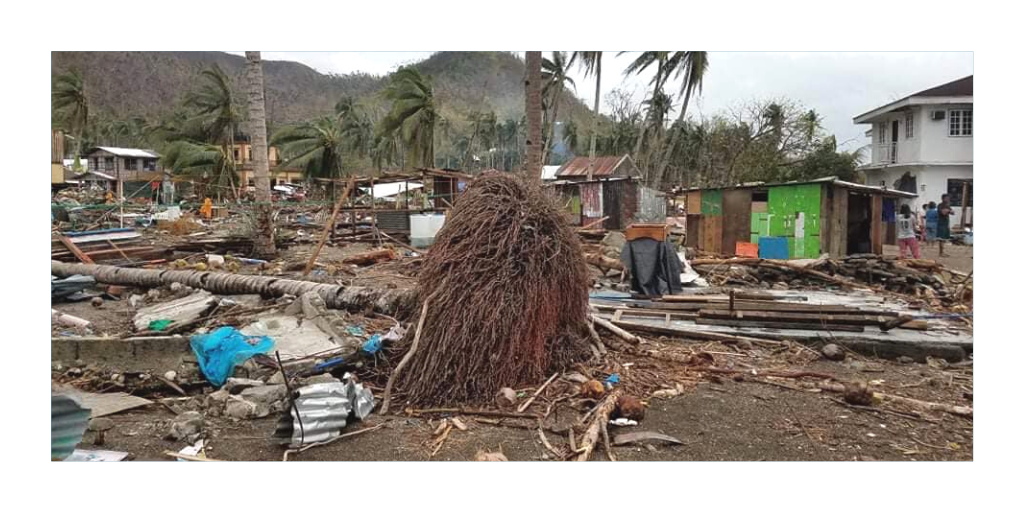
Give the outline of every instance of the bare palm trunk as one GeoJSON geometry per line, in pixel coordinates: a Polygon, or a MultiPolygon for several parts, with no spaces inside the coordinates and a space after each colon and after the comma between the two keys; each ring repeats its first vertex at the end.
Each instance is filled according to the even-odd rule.
{"type": "Polygon", "coordinates": [[[253,162],[256,200],[255,209],[256,224],[255,229],[255,252],[258,258],[273,258],[276,254],[273,229],[267,141],[265,104],[264,95],[264,84],[260,52],[247,52],[246,56],[248,63],[248,87],[251,143],[253,152],[253,162]]]}
{"type": "Polygon", "coordinates": [[[541,98],[542,90],[541,68],[542,56],[541,52],[526,52],[526,75],[525,84],[527,131],[526,148],[527,156],[526,175],[538,183],[542,182],[542,151],[541,140],[542,134],[541,117],[542,103],[541,98]]]}
{"type": "Polygon", "coordinates": [[[601,69],[601,59],[599,55],[596,64],[596,86],[594,104],[594,114],[595,118],[591,136],[589,152],[589,158],[587,174],[588,181],[593,179],[593,175],[594,161],[596,157],[596,143],[597,129],[600,119],[599,109],[600,103],[601,69]]]}
{"type": "Polygon", "coordinates": [[[551,123],[548,137],[544,144],[544,148],[542,156],[542,166],[548,162],[548,157],[553,141],[555,133],[557,121],[560,98],[562,91],[561,84],[554,94],[551,123]]]}
{"type": "Polygon", "coordinates": [[[680,114],[675,123],[676,126],[672,128],[672,134],[668,145],[665,152],[662,157],[656,171],[653,182],[650,186],[656,190],[660,187],[665,172],[678,142],[680,132],[682,131],[684,126],[686,113],[691,95],[691,90],[687,88],[681,110],[680,114]]]}

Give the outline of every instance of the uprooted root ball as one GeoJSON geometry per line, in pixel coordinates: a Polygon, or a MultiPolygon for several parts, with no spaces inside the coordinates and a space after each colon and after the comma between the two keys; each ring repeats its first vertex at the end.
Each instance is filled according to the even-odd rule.
{"type": "Polygon", "coordinates": [[[476,179],[460,197],[425,259],[419,280],[419,300],[430,299],[419,348],[398,380],[405,395],[412,403],[442,405],[457,402],[481,402],[491,400],[500,388],[540,382],[550,373],[585,359],[589,353],[585,340],[588,293],[588,277],[580,241],[556,203],[536,185],[510,174],[488,173],[476,179]]]}

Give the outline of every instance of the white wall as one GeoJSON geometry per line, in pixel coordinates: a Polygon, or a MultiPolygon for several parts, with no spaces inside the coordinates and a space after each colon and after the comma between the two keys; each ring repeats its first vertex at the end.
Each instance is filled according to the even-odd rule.
{"type": "MultiPolygon", "coordinates": [[[[896,188],[895,183],[907,172],[916,179],[918,198],[902,201],[910,204],[913,211],[920,212],[923,205],[933,201],[937,204],[941,201],[941,195],[947,193],[948,179],[973,179],[973,165],[950,165],[948,166],[907,166],[891,167],[878,170],[870,170],[865,172],[868,185],[883,186],[890,188],[896,188]]],[[[956,215],[952,222],[957,225],[962,212],[960,207],[953,208],[956,215]]]]}
{"type": "Polygon", "coordinates": [[[973,108],[969,103],[964,105],[943,105],[925,106],[920,127],[922,137],[920,161],[929,163],[934,162],[973,162],[973,136],[962,136],[952,137],[948,135],[949,115],[947,111],[945,119],[937,121],[931,120],[932,112],[938,110],[946,110],[962,108],[973,108]]]}

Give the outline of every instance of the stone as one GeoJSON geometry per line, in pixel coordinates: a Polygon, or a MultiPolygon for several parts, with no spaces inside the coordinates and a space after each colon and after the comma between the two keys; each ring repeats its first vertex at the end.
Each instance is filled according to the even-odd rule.
{"type": "Polygon", "coordinates": [[[626,238],[622,232],[618,231],[609,231],[604,237],[601,242],[602,246],[614,248],[620,252],[626,243],[626,238]]]}
{"type": "Polygon", "coordinates": [[[266,384],[284,384],[285,382],[284,377],[282,372],[278,371],[273,373],[270,377],[265,380],[266,384]]]}
{"type": "Polygon", "coordinates": [[[841,361],[845,359],[846,355],[845,351],[842,350],[842,348],[835,344],[830,343],[824,346],[821,350],[822,355],[827,359],[834,361],[841,361]]]}
{"type": "Polygon", "coordinates": [[[903,355],[904,356],[899,356],[896,360],[898,363],[903,364],[911,364],[915,362],[915,360],[911,357],[903,355]]]}
{"type": "Polygon", "coordinates": [[[143,304],[145,299],[143,295],[134,294],[130,296],[128,301],[131,308],[137,308],[143,304]]]}
{"type": "Polygon", "coordinates": [[[102,307],[104,303],[103,299],[100,297],[93,297],[90,302],[91,305],[96,308],[102,307]]]}
{"type": "Polygon", "coordinates": [[[207,399],[208,403],[220,404],[223,405],[228,400],[231,395],[226,389],[221,389],[207,395],[207,399]]]}
{"type": "Polygon", "coordinates": [[[171,424],[166,438],[171,440],[180,441],[185,440],[190,441],[198,436],[201,432],[204,425],[204,420],[202,414],[196,411],[189,411],[178,415],[171,424]]]}
{"type": "Polygon", "coordinates": [[[263,382],[259,380],[242,378],[229,377],[221,388],[226,390],[231,394],[238,394],[246,390],[251,388],[264,386],[263,382]]]}
{"type": "Polygon", "coordinates": [[[171,370],[164,373],[164,378],[169,381],[174,382],[176,379],[178,375],[176,371],[171,370]]]}
{"type": "Polygon", "coordinates": [[[245,400],[258,404],[263,404],[269,406],[276,402],[283,400],[287,395],[287,389],[285,385],[266,385],[248,388],[242,391],[240,395],[245,400]]]}
{"type": "Polygon", "coordinates": [[[235,396],[231,396],[225,407],[224,414],[225,416],[236,419],[249,419],[257,417],[257,405],[235,396]]]}
{"type": "Polygon", "coordinates": [[[873,399],[873,394],[868,387],[867,383],[860,381],[853,381],[845,385],[844,400],[849,404],[867,406],[872,405],[873,399]]]}
{"type": "MultiPolygon", "coordinates": [[[[335,383],[342,382],[337,378],[328,373],[327,373],[317,375],[304,379],[306,385],[316,384],[335,383]]],[[[282,382],[279,384],[283,384],[283,380],[282,382]]]]}
{"type": "Polygon", "coordinates": [[[499,452],[486,452],[482,450],[479,450],[474,457],[475,461],[508,461],[507,457],[503,453],[499,452]]]}
{"type": "Polygon", "coordinates": [[[114,426],[114,422],[109,418],[103,417],[98,418],[94,418],[89,421],[88,428],[89,431],[104,431],[112,429],[114,426]]]}

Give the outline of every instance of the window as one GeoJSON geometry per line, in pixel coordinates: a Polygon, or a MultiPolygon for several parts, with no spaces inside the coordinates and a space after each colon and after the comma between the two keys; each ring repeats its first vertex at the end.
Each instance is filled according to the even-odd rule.
{"type": "Polygon", "coordinates": [[[113,170],[114,168],[114,158],[112,157],[105,157],[104,160],[104,169],[107,170],[113,170]]]}
{"type": "Polygon", "coordinates": [[[233,157],[235,161],[238,161],[239,159],[239,151],[236,147],[233,151],[233,157]]]}
{"type": "Polygon", "coordinates": [[[950,110],[948,118],[948,135],[952,137],[955,136],[973,136],[973,110],[950,110]]]}
{"type": "Polygon", "coordinates": [[[251,161],[252,159],[252,151],[251,147],[248,147],[247,150],[247,160],[251,161]]]}
{"type": "Polygon", "coordinates": [[[964,202],[965,198],[965,189],[966,191],[966,206],[973,206],[973,179],[947,179],[947,194],[949,194],[950,205],[957,207],[965,206],[964,202]]]}
{"type": "Polygon", "coordinates": [[[124,169],[127,170],[136,170],[137,168],[137,164],[136,159],[132,158],[125,158],[124,161],[124,169]]]}
{"type": "Polygon", "coordinates": [[[147,171],[155,171],[156,169],[156,160],[154,159],[144,159],[143,162],[143,169],[147,171]]]}
{"type": "Polygon", "coordinates": [[[908,112],[905,117],[904,123],[905,129],[905,138],[908,139],[913,138],[914,134],[914,118],[912,112],[908,112]]]}

